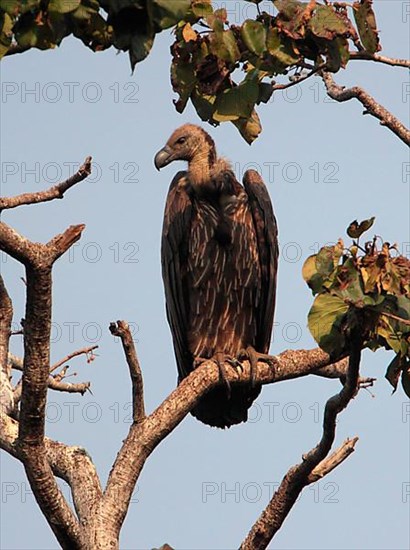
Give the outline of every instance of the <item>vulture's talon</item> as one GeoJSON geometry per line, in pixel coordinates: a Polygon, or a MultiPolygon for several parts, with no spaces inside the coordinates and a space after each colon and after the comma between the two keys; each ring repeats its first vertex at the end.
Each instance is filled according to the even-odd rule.
{"type": "Polygon", "coordinates": [[[213,358],[217,365],[219,370],[219,376],[220,380],[226,388],[227,399],[229,400],[231,396],[231,385],[228,378],[225,366],[225,361],[228,362],[228,358],[221,352],[217,352],[213,358]]]}

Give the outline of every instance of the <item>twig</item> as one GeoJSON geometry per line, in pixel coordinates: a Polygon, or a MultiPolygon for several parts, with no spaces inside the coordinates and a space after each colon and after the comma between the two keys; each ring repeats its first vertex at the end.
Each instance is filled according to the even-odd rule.
{"type": "Polygon", "coordinates": [[[340,393],[335,395],[328,400],[325,407],[322,438],[316,447],[303,456],[303,461],[289,470],[283,479],[279,487],[243,542],[240,549],[244,550],[265,549],[282,525],[304,487],[314,481],[316,476],[320,473],[324,474],[330,471],[344,460],[350,453],[356,441],[349,442],[335,453],[332,457],[326,458],[334,441],[337,415],[342,411],[355,396],[358,390],[359,368],[360,364],[362,341],[355,337],[349,358],[349,367],[347,372],[346,381],[340,393]]]}
{"type": "Polygon", "coordinates": [[[388,111],[363,89],[359,87],[345,88],[336,84],[331,74],[323,71],[321,75],[326,87],[327,93],[331,98],[339,102],[344,102],[354,98],[358,100],[364,106],[366,110],[364,114],[370,114],[380,120],[381,125],[385,126],[401,139],[406,145],[410,145],[410,131],[393,115],[388,111]]]}
{"type": "Polygon", "coordinates": [[[87,178],[91,173],[91,164],[92,158],[88,156],[77,172],[66,180],[46,190],[34,193],[26,193],[13,197],[0,198],[0,211],[4,209],[9,209],[24,205],[50,201],[54,199],[59,199],[63,198],[65,192],[76,184],[87,178]]]}
{"type": "Polygon", "coordinates": [[[145,417],[145,413],[143,389],[143,378],[134,343],[127,322],[119,320],[117,323],[111,323],[109,328],[112,335],[120,337],[123,347],[129,369],[132,385],[133,420],[134,422],[138,423],[143,421],[145,417]]]}
{"type": "Polygon", "coordinates": [[[90,355],[92,359],[94,356],[93,351],[98,348],[98,344],[93,346],[87,347],[79,349],[69,354],[52,365],[50,369],[50,373],[55,371],[58,368],[69,361],[73,358],[83,354],[87,355],[90,355]]]}
{"type": "Polygon", "coordinates": [[[404,59],[395,58],[391,58],[377,54],[372,54],[368,52],[364,51],[356,52],[351,50],[349,60],[368,60],[392,66],[397,66],[401,67],[410,68],[410,60],[404,59]]]}
{"type": "Polygon", "coordinates": [[[272,88],[273,91],[283,90],[291,87],[301,83],[317,73],[324,68],[324,64],[319,65],[321,66],[316,67],[313,69],[307,74],[294,79],[293,81],[287,84],[275,84],[272,88]]]}
{"type": "Polygon", "coordinates": [[[307,479],[308,484],[313,483],[324,477],[328,474],[338,466],[354,452],[356,444],[359,438],[355,437],[351,439],[346,439],[342,445],[333,453],[328,457],[321,461],[313,470],[309,475],[307,479]]]}

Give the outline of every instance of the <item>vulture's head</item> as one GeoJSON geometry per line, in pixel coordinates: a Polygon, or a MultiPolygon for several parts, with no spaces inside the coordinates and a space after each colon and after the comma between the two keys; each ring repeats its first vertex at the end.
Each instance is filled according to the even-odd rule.
{"type": "Polygon", "coordinates": [[[181,160],[186,161],[190,164],[194,162],[199,163],[206,162],[208,165],[215,162],[216,158],[215,145],[211,136],[200,127],[192,124],[185,124],[174,131],[163,148],[156,154],[154,161],[155,167],[159,170],[165,166],[176,160],[181,160]]]}

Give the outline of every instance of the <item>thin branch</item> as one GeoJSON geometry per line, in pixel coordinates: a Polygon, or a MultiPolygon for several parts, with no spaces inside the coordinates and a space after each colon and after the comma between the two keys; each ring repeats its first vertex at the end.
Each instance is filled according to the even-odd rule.
{"type": "Polygon", "coordinates": [[[85,224],[80,224],[78,225],[73,225],[67,228],[63,233],[56,236],[52,239],[45,245],[43,245],[49,254],[51,263],[53,263],[60,257],[76,242],[81,238],[82,233],[85,228],[85,224]]]}
{"type": "MultiPolygon", "coordinates": [[[[92,383],[88,382],[74,383],[64,382],[57,380],[52,376],[49,376],[47,384],[49,389],[62,392],[71,393],[79,393],[83,396],[90,388],[92,383]]],[[[13,395],[14,401],[14,405],[18,404],[21,398],[22,390],[22,381],[20,380],[16,385],[14,389],[13,395]]]]}
{"type": "Polygon", "coordinates": [[[353,453],[355,449],[355,446],[359,438],[355,437],[351,439],[346,439],[342,445],[333,453],[328,457],[321,461],[313,470],[309,475],[307,480],[308,484],[313,483],[324,477],[337,467],[353,453]]]}
{"type": "Polygon", "coordinates": [[[401,67],[410,68],[410,60],[405,59],[393,58],[388,57],[377,54],[372,54],[363,50],[358,52],[353,51],[349,52],[350,55],[349,60],[367,60],[389,65],[392,66],[397,66],[401,67]]]}
{"type": "Polygon", "coordinates": [[[136,423],[142,422],[145,418],[145,413],[143,389],[143,378],[133,339],[127,323],[120,320],[115,323],[111,323],[109,328],[111,333],[115,336],[120,337],[129,369],[132,385],[133,420],[136,423]]]}
{"type": "Polygon", "coordinates": [[[349,442],[335,453],[332,457],[326,458],[335,439],[336,423],[337,416],[355,396],[358,390],[359,372],[362,342],[357,338],[352,344],[346,381],[341,391],[328,400],[325,407],[322,438],[316,447],[303,456],[303,461],[289,470],[283,479],[279,487],[243,542],[240,548],[246,550],[262,549],[266,548],[283,523],[304,487],[311,483],[319,473],[325,474],[339,464],[350,454],[351,445],[355,443],[349,442]]]}
{"type": "Polygon", "coordinates": [[[320,64],[322,65],[316,67],[313,69],[307,74],[299,77],[300,78],[294,77],[293,81],[287,84],[275,84],[272,88],[273,91],[277,91],[286,89],[301,83],[317,73],[322,70],[325,65],[326,64],[320,64]]]}
{"type": "Polygon", "coordinates": [[[98,344],[93,346],[87,347],[79,349],[67,355],[52,365],[50,369],[50,373],[55,371],[55,370],[75,357],[79,356],[84,354],[88,356],[88,360],[93,360],[94,356],[93,351],[98,348],[98,344]]]}
{"type": "Polygon", "coordinates": [[[331,98],[339,102],[344,102],[354,98],[358,100],[364,106],[366,110],[363,114],[370,114],[380,120],[380,124],[387,127],[407,145],[410,145],[410,132],[399,119],[398,119],[380,104],[376,102],[374,98],[361,88],[356,86],[351,88],[346,88],[336,84],[331,74],[323,71],[321,75],[326,87],[327,93],[331,98]]]}
{"type": "Polygon", "coordinates": [[[13,197],[0,198],[0,211],[4,209],[9,209],[24,205],[50,201],[54,199],[62,199],[65,192],[75,185],[88,177],[91,173],[91,164],[92,158],[88,156],[75,174],[64,181],[54,186],[47,190],[33,193],[26,193],[13,197]]]}

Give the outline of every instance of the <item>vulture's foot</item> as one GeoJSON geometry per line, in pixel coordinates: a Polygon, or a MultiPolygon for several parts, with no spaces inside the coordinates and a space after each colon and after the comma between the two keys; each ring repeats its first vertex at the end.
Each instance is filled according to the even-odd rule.
{"type": "Polygon", "coordinates": [[[228,399],[230,398],[231,394],[231,385],[229,381],[226,368],[226,364],[230,365],[234,369],[237,374],[241,374],[243,370],[243,367],[240,361],[236,358],[226,354],[222,352],[216,352],[212,358],[206,358],[199,356],[195,357],[194,362],[194,368],[196,368],[205,362],[212,360],[217,364],[221,381],[225,387],[228,399]]]}
{"type": "Polygon", "coordinates": [[[275,366],[271,356],[256,351],[252,346],[248,346],[248,347],[240,352],[239,356],[242,360],[244,359],[248,359],[250,364],[250,378],[252,387],[254,387],[256,384],[255,378],[258,361],[266,362],[273,367],[275,366]]]}

